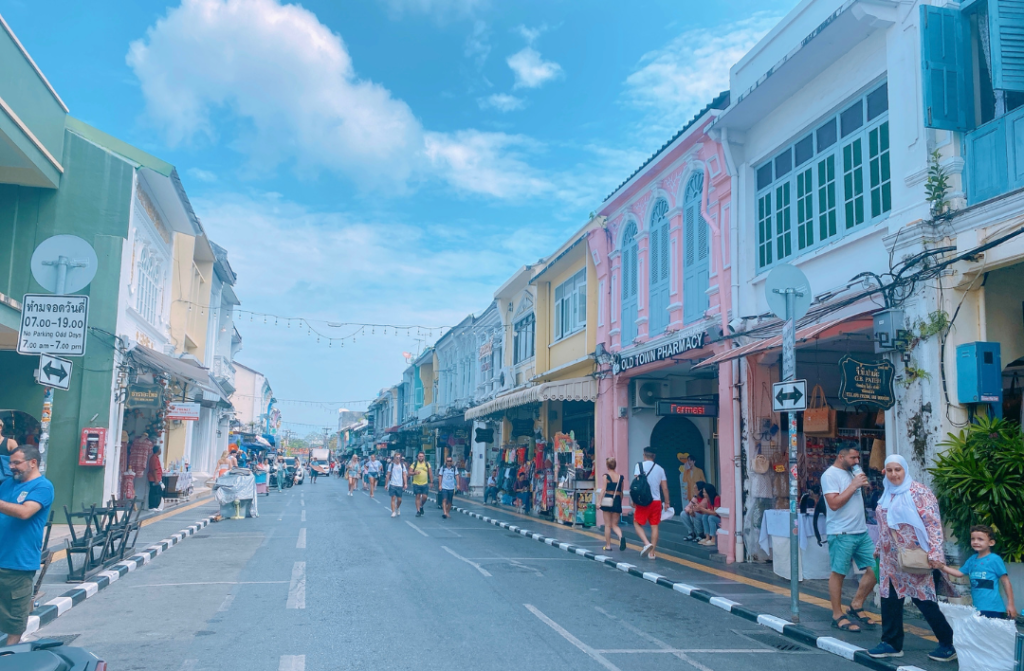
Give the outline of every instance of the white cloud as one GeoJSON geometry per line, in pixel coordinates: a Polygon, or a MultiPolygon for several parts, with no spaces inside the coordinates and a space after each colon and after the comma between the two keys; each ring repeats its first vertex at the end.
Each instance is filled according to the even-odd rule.
{"type": "Polygon", "coordinates": [[[528,45],[532,45],[540,35],[547,31],[547,25],[545,24],[540,26],[532,28],[529,28],[524,25],[520,25],[516,27],[515,31],[525,39],[528,45]]]}
{"type": "Polygon", "coordinates": [[[529,46],[507,58],[507,63],[515,75],[515,89],[524,88],[537,88],[550,81],[564,75],[563,70],[559,64],[551,61],[544,61],[539,52],[529,46]]]}
{"type": "Polygon", "coordinates": [[[664,129],[677,129],[719,93],[729,88],[729,69],[765,34],[777,23],[779,17],[765,13],[758,13],[752,17],[711,29],[698,29],[684,32],[662,48],[646,53],[640,60],[638,69],[626,79],[626,97],[634,106],[649,112],[660,133],[664,129]]]}
{"type": "Polygon", "coordinates": [[[388,6],[393,18],[400,18],[407,13],[429,15],[439,19],[458,18],[474,14],[480,8],[487,4],[489,0],[384,0],[388,6]]]}
{"type": "Polygon", "coordinates": [[[455,188],[466,192],[487,194],[502,199],[526,198],[549,195],[555,191],[552,182],[540,172],[530,167],[523,158],[525,153],[542,149],[539,144],[523,136],[479,131],[460,131],[452,134],[429,133],[426,137],[426,153],[430,161],[455,188]]]}
{"type": "Polygon", "coordinates": [[[467,38],[464,48],[464,53],[466,57],[474,60],[478,68],[482,67],[490,53],[491,47],[488,41],[489,33],[485,22],[479,20],[474,22],[473,30],[467,38]]]}
{"type": "Polygon", "coordinates": [[[209,183],[214,183],[218,181],[218,176],[214,173],[210,171],[193,167],[188,169],[186,173],[190,176],[202,182],[209,183]]]}
{"type": "Polygon", "coordinates": [[[301,169],[331,169],[366,182],[405,181],[414,169],[409,159],[422,145],[421,126],[407,105],[378,84],[359,79],[343,42],[310,12],[296,5],[282,5],[274,0],[185,0],[149,29],[145,38],[132,42],[126,59],[139,79],[146,102],[148,119],[162,128],[171,147],[202,137],[217,139],[214,118],[227,110],[248,123],[236,146],[249,154],[254,169],[266,170],[293,158],[301,169]]]}
{"type": "Polygon", "coordinates": [[[525,101],[521,98],[508,94],[494,94],[485,98],[478,99],[478,103],[481,109],[485,109],[492,108],[502,112],[507,112],[522,109],[525,105],[525,101]]]}

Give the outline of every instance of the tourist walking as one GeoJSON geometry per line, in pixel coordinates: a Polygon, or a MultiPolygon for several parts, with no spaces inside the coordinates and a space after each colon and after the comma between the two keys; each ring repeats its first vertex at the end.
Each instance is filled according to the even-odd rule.
{"type": "Polygon", "coordinates": [[[420,452],[417,456],[417,460],[411,468],[413,489],[415,505],[417,510],[416,515],[418,517],[424,515],[424,505],[429,495],[429,487],[433,481],[433,474],[430,465],[426,460],[424,452],[420,452]]]}
{"type": "Polygon", "coordinates": [[[387,473],[388,490],[391,500],[391,504],[392,518],[400,516],[400,509],[404,492],[408,484],[408,470],[401,460],[400,456],[395,453],[388,468],[387,473]]]}
{"type": "Polygon", "coordinates": [[[368,478],[370,497],[371,499],[375,498],[375,491],[381,471],[381,463],[377,458],[376,454],[371,454],[366,467],[368,478]]]}
{"type": "Polygon", "coordinates": [[[634,529],[643,544],[640,554],[654,560],[659,538],[659,527],[663,510],[667,510],[669,506],[669,495],[665,470],[655,462],[656,452],[649,446],[644,448],[643,461],[635,467],[634,480],[630,488],[630,494],[634,507],[634,529]],[[651,528],[651,535],[649,540],[644,528],[648,523],[651,528]]]}
{"type": "Polygon", "coordinates": [[[453,500],[457,482],[458,469],[454,467],[452,456],[448,456],[445,460],[445,464],[440,470],[438,475],[440,484],[439,490],[442,503],[442,517],[446,520],[449,516],[452,508],[453,500]]]}
{"type": "Polygon", "coordinates": [[[613,549],[611,545],[611,536],[613,531],[619,541],[619,550],[623,552],[626,548],[626,540],[619,525],[622,509],[622,497],[625,478],[616,472],[617,460],[609,457],[606,461],[607,471],[605,475],[605,485],[600,504],[604,525],[604,550],[609,551],[613,549]]]}
{"type": "Polygon", "coordinates": [[[17,448],[10,454],[8,464],[13,476],[0,483],[0,551],[0,631],[7,634],[6,645],[18,644],[27,627],[27,621],[33,605],[33,581],[35,574],[40,568],[43,533],[54,497],[54,487],[38,470],[40,455],[37,447],[26,445],[17,448]]]}
{"type": "Polygon", "coordinates": [[[360,465],[358,457],[354,453],[347,465],[347,470],[346,474],[348,482],[348,496],[353,496],[360,473],[360,465]]]}
{"type": "Polygon", "coordinates": [[[868,486],[868,479],[859,465],[860,451],[856,443],[840,444],[834,463],[821,475],[821,486],[829,511],[826,517],[826,529],[830,562],[829,588],[832,611],[832,628],[855,633],[872,626],[863,611],[863,603],[875,586],[876,580],[873,570],[875,547],[867,531],[862,489],[868,486]],[[863,573],[849,609],[845,613],[842,608],[842,587],[852,561],[863,573]]]}
{"type": "Polygon", "coordinates": [[[879,557],[882,630],[881,643],[867,652],[873,658],[903,657],[904,630],[903,625],[904,599],[909,596],[927,622],[938,640],[938,646],[927,657],[945,663],[957,658],[953,643],[953,631],[938,606],[932,569],[944,566],[943,531],[937,499],[928,487],[912,479],[906,459],[898,455],[891,455],[885,461],[884,490],[876,508],[876,519],[879,531],[877,553],[879,557]]]}

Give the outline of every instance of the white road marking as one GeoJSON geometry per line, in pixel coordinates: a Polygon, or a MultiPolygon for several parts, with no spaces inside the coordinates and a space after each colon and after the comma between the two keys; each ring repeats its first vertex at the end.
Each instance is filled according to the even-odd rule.
{"type": "Polygon", "coordinates": [[[305,671],[305,655],[284,655],[280,657],[279,667],[278,671],[305,671]]]}
{"type": "Polygon", "coordinates": [[[752,654],[773,653],[779,653],[782,651],[759,648],[753,649],[673,649],[601,649],[595,651],[604,654],[658,654],[663,653],[667,654],[686,653],[713,654],[723,653],[728,654],[741,654],[748,653],[752,654]]]}
{"type": "Polygon", "coordinates": [[[228,594],[218,609],[218,612],[226,612],[230,607],[232,603],[234,598],[234,594],[228,594]]]}
{"type": "Polygon", "coordinates": [[[492,574],[485,569],[479,564],[471,560],[461,556],[446,546],[442,546],[443,549],[456,558],[472,566],[485,577],[492,577],[492,574]]]}
{"type": "Polygon", "coordinates": [[[621,671],[618,667],[611,662],[596,650],[585,644],[536,608],[530,604],[524,604],[525,607],[539,619],[550,627],[573,645],[597,662],[602,666],[610,671],[621,671]]]}
{"type": "Polygon", "coordinates": [[[300,521],[305,522],[306,520],[306,511],[304,510],[301,511],[301,516],[300,521]]]}
{"type": "Polygon", "coordinates": [[[596,610],[610,619],[617,621],[622,627],[655,645],[670,654],[685,662],[699,671],[713,671],[713,670],[691,658],[684,652],[674,648],[661,640],[614,616],[600,607],[595,607],[596,610]]]}
{"type": "Polygon", "coordinates": [[[412,522],[408,521],[406,523],[411,527],[417,531],[419,533],[425,537],[429,537],[429,535],[412,522]]]}
{"type": "Polygon", "coordinates": [[[306,528],[301,528],[299,531],[298,537],[296,545],[296,549],[306,549],[306,528]]]}
{"type": "MultiPolygon", "coordinates": [[[[300,499],[300,505],[304,507],[305,506],[305,502],[303,498],[301,501],[300,499]]],[[[304,657],[303,655],[303,659],[304,661],[304,657]]]]}
{"type": "Polygon", "coordinates": [[[305,609],[306,566],[305,562],[294,562],[286,605],[286,609],[305,609]]]}
{"type": "Polygon", "coordinates": [[[544,577],[543,573],[534,567],[521,563],[515,560],[510,559],[509,562],[514,566],[528,570],[533,572],[539,577],[544,577]]]}
{"type": "Polygon", "coordinates": [[[290,581],[213,581],[211,582],[192,582],[172,583],[150,584],[134,584],[129,587],[133,588],[166,587],[185,586],[229,585],[250,584],[286,584],[290,581]]]}

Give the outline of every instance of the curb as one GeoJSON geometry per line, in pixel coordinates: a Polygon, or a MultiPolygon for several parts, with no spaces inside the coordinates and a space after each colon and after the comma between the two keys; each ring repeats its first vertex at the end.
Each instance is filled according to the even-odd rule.
{"type": "Polygon", "coordinates": [[[157,542],[130,557],[111,566],[106,570],[99,573],[91,579],[35,608],[29,617],[24,635],[33,634],[41,628],[118,580],[123,576],[147,564],[166,550],[211,524],[214,515],[210,515],[170,537],[157,542]]]}
{"type": "Polygon", "coordinates": [[[452,507],[458,512],[576,555],[604,564],[634,576],[719,608],[743,619],[771,629],[795,642],[822,650],[877,671],[926,671],[917,666],[897,665],[870,657],[863,648],[830,636],[819,636],[810,629],[770,614],[758,613],[734,601],[705,590],[680,582],[676,582],[654,572],[641,570],[637,566],[560,541],[509,523],[458,507],[452,507]]]}

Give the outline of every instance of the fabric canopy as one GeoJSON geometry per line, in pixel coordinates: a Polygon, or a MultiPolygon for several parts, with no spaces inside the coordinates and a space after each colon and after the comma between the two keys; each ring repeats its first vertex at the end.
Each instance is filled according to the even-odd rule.
{"type": "Polygon", "coordinates": [[[547,400],[561,400],[594,401],[597,397],[598,386],[596,379],[588,377],[583,377],[550,382],[505,394],[466,411],[465,419],[470,420],[482,417],[514,407],[547,400]]]}
{"type": "Polygon", "coordinates": [[[223,393],[211,379],[208,370],[198,364],[186,359],[180,359],[168,356],[141,345],[136,345],[130,352],[135,360],[150,367],[163,371],[182,382],[195,385],[205,391],[221,397],[223,393]]]}

